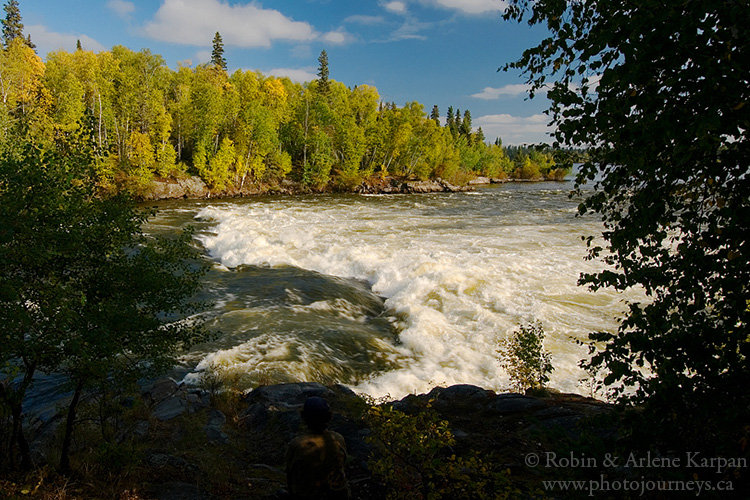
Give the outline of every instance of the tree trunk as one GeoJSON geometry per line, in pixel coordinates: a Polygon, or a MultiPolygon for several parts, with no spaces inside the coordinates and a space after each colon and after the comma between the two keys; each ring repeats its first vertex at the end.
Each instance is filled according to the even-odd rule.
{"type": "Polygon", "coordinates": [[[25,438],[23,431],[23,400],[27,389],[31,384],[35,371],[35,364],[24,359],[24,363],[26,370],[23,379],[17,389],[13,389],[9,387],[1,386],[2,390],[0,394],[11,410],[12,422],[10,441],[8,445],[8,458],[12,467],[15,467],[15,449],[17,444],[20,452],[21,460],[21,469],[27,471],[31,469],[33,464],[31,458],[29,445],[25,438]]]}
{"type": "Polygon", "coordinates": [[[62,446],[60,462],[60,473],[64,475],[68,475],[71,473],[69,455],[76,415],[77,407],[79,403],[83,387],[83,382],[78,382],[71,402],[68,409],[64,438],[62,446]]]}

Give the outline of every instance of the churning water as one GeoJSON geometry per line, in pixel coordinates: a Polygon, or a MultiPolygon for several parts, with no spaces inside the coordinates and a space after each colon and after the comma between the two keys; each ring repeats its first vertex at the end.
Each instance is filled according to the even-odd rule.
{"type": "Polygon", "coordinates": [[[468,383],[494,389],[508,388],[509,383],[497,360],[498,342],[524,322],[540,320],[547,334],[546,347],[552,353],[554,368],[551,385],[563,390],[581,392],[578,382],[585,374],[576,366],[587,350],[576,343],[591,331],[615,329],[617,315],[624,311],[623,296],[607,290],[592,293],[576,285],[580,273],[600,270],[602,263],[583,260],[587,250],[580,236],[601,233],[599,219],[575,217],[578,200],[569,198],[571,183],[514,183],[478,189],[474,192],[375,196],[335,195],[254,198],[237,200],[164,203],[149,230],[168,231],[188,223],[197,227],[197,239],[214,262],[208,285],[215,308],[210,314],[212,326],[223,333],[213,342],[199,346],[183,357],[188,381],[196,381],[201,371],[210,368],[234,373],[247,388],[261,382],[312,380],[343,383],[375,396],[400,397],[408,393],[426,391],[438,384],[468,383]]]}

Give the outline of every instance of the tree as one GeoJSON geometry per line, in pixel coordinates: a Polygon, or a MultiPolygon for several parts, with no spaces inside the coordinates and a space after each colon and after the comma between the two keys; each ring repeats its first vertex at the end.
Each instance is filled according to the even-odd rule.
{"type": "Polygon", "coordinates": [[[318,91],[323,95],[327,95],[330,89],[329,81],[329,77],[328,56],[326,51],[322,50],[318,58],[319,66],[317,75],[319,76],[318,83],[318,91]]]}
{"type": "Polygon", "coordinates": [[[469,110],[464,110],[463,121],[461,122],[460,131],[461,135],[464,135],[468,137],[471,136],[472,130],[472,123],[471,114],[469,110]]]}
{"type": "Polygon", "coordinates": [[[433,121],[434,120],[437,125],[440,126],[440,116],[439,107],[436,105],[434,105],[431,112],[430,117],[433,121]]]}
{"type": "Polygon", "coordinates": [[[213,48],[211,58],[211,64],[219,67],[225,70],[227,69],[227,63],[224,57],[224,50],[223,41],[221,35],[217,30],[213,39],[213,48]]]}
{"type": "Polygon", "coordinates": [[[635,2],[583,1],[573,2],[512,0],[506,18],[546,25],[551,35],[505,68],[522,68],[534,92],[547,87],[556,146],[588,147],[589,158],[576,176],[579,195],[585,182],[595,181],[578,212],[600,214],[604,224],[603,245],[589,237],[589,258],[601,257],[611,267],[582,277],[580,282],[594,290],[605,287],[623,290],[640,287],[646,298],[630,303],[617,331],[590,334],[601,346],[585,364],[590,369],[606,369],[603,382],[622,403],[645,404],[646,411],[637,432],[644,438],[717,450],[737,441],[749,419],[750,395],[745,389],[750,383],[750,259],[748,255],[750,231],[750,87],[747,80],[750,54],[750,12],[746,2],[733,0],[666,2],[635,2]]]}
{"type": "Polygon", "coordinates": [[[62,151],[46,150],[27,144],[18,153],[1,155],[0,170],[0,300],[0,403],[11,410],[13,425],[11,438],[4,450],[12,460],[19,447],[23,466],[30,466],[29,449],[23,435],[23,399],[37,372],[64,374],[74,394],[68,408],[60,465],[62,472],[69,471],[68,457],[78,404],[85,389],[102,380],[129,372],[136,376],[149,370],[157,372],[171,366],[178,350],[207,337],[200,323],[182,319],[198,311],[200,305],[191,299],[200,288],[204,268],[190,244],[192,238],[189,232],[174,240],[148,237],[141,230],[150,213],[138,210],[130,199],[120,196],[107,198],[97,195],[91,152],[84,139],[77,144],[69,143],[62,151]]]}
{"type": "Polygon", "coordinates": [[[447,109],[447,114],[445,127],[452,131],[455,125],[455,115],[454,110],[452,106],[449,106],[448,111],[447,109]]]}
{"type": "Polygon", "coordinates": [[[5,19],[0,21],[2,24],[2,32],[4,44],[7,48],[15,38],[19,38],[23,39],[23,29],[22,18],[20,12],[19,5],[17,0],[9,0],[4,6],[4,10],[6,14],[5,19]]]}

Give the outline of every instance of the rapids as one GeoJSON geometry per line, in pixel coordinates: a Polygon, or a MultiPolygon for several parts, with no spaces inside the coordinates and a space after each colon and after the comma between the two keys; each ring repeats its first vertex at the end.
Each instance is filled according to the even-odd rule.
{"type": "Polygon", "coordinates": [[[261,383],[306,380],[343,383],[374,396],[401,397],[410,392],[425,392],[435,385],[469,383],[497,390],[508,388],[508,379],[497,361],[498,342],[524,321],[542,321],[555,368],[550,385],[565,391],[587,392],[578,382],[586,374],[577,366],[587,349],[577,344],[591,331],[615,329],[617,315],[624,310],[623,296],[607,290],[592,293],[577,285],[579,274],[601,269],[602,263],[585,260],[586,248],[580,236],[600,234],[602,225],[596,218],[575,216],[579,200],[568,198],[572,183],[512,183],[481,188],[474,192],[377,196],[327,195],[171,202],[161,203],[159,214],[149,225],[150,232],[168,232],[189,223],[197,227],[196,237],[213,263],[208,289],[215,308],[209,312],[210,325],[222,333],[215,341],[197,347],[183,357],[183,374],[188,382],[199,383],[202,372],[209,368],[231,373],[243,388],[261,383]]]}

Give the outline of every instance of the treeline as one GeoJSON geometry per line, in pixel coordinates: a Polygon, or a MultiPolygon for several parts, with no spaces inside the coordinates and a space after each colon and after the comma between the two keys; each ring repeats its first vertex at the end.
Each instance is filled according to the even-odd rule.
{"type": "Polygon", "coordinates": [[[500,143],[487,144],[481,129],[474,131],[468,110],[462,116],[451,108],[443,126],[436,106],[428,117],[422,104],[412,101],[402,107],[382,102],[376,88],[366,85],[350,87],[328,78],[327,54],[321,53],[318,79],[302,84],[252,71],[237,71],[230,75],[219,63],[169,69],[163,58],[146,49],[136,52],[120,45],[100,54],[84,50],[52,52],[44,63],[22,36],[5,42],[0,58],[0,152],[11,150],[19,140],[31,138],[40,145],[64,144],[82,135],[89,135],[96,147],[96,166],[100,184],[116,189],[147,190],[152,179],[199,175],[214,191],[292,179],[314,189],[351,189],[371,175],[423,178],[441,177],[459,183],[475,176],[537,178],[561,178],[566,171],[556,168],[552,153],[537,151],[511,159],[500,143]]]}

